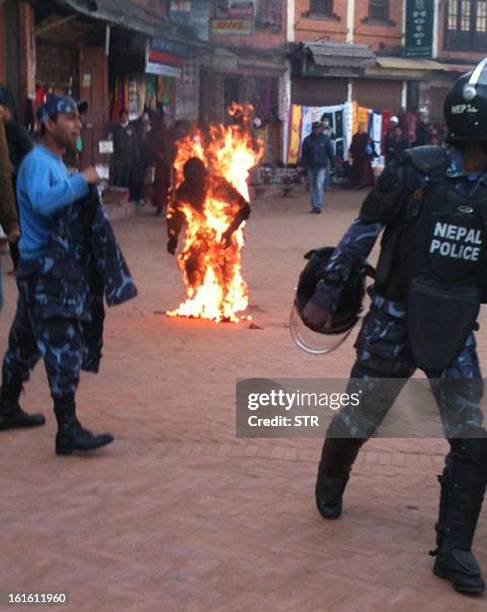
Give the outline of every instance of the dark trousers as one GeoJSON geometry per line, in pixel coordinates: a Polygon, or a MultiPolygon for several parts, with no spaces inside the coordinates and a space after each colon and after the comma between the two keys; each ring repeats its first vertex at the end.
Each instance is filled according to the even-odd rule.
{"type": "Polygon", "coordinates": [[[83,354],[81,326],[80,320],[56,317],[46,319],[44,307],[36,301],[32,291],[28,297],[20,286],[16,313],[10,332],[7,352],[4,359],[2,372],[3,376],[3,387],[16,389],[29,379],[31,371],[42,356],[44,362],[52,398],[56,401],[66,397],[74,396],[78,386],[83,354]]]}
{"type": "MultiPolygon", "coordinates": [[[[331,456],[327,456],[327,444],[321,461],[328,476],[344,476],[350,469],[349,457],[355,459],[357,447],[375,434],[406,383],[416,369],[409,344],[404,307],[375,297],[364,322],[356,343],[357,359],[352,369],[348,393],[360,393],[361,398],[359,406],[345,406],[333,419],[327,433],[327,438],[334,439],[343,438],[341,445],[328,445],[331,456]],[[338,448],[338,454],[332,450],[334,446],[338,448]]],[[[444,371],[426,370],[425,374],[429,378],[433,394],[439,409],[445,435],[452,448],[446,459],[446,465],[451,466],[455,461],[470,465],[472,470],[479,470],[479,457],[487,457],[487,432],[483,426],[483,416],[480,404],[483,394],[483,384],[477,353],[473,331],[468,337],[463,348],[444,371]]]]}
{"type": "Polygon", "coordinates": [[[130,183],[131,173],[132,167],[131,163],[127,161],[128,162],[118,162],[114,165],[113,170],[113,182],[114,186],[128,188],[130,183]]]}

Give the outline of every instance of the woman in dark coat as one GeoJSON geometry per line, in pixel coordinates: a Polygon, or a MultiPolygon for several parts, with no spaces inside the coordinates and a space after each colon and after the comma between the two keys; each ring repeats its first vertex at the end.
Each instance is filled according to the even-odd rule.
{"type": "Polygon", "coordinates": [[[374,179],[371,162],[375,154],[375,150],[373,142],[370,138],[364,125],[360,125],[359,130],[353,137],[349,153],[353,160],[353,164],[351,170],[350,181],[353,188],[360,189],[370,187],[374,185],[374,179]]]}

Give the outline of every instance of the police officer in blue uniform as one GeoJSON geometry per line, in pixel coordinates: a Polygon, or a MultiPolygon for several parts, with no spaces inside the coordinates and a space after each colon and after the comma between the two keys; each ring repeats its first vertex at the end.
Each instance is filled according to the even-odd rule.
{"type": "Polygon", "coordinates": [[[81,426],[76,416],[75,397],[85,352],[83,325],[91,320],[86,308],[90,302],[90,281],[83,266],[87,256],[81,240],[74,240],[69,232],[73,229],[73,211],[78,207],[84,206],[92,185],[100,182],[95,168],[89,168],[82,173],[69,175],[62,159],[65,150],[74,147],[80,134],[81,125],[77,105],[71,98],[51,96],[39,112],[42,134],[41,142],[23,161],[19,169],[17,189],[21,225],[20,260],[17,276],[19,295],[16,315],[11,328],[8,349],[3,363],[0,402],[0,430],[37,427],[45,424],[44,415],[26,413],[18,404],[23,383],[29,379],[30,372],[41,357],[44,361],[57,421],[56,451],[58,455],[70,455],[74,451],[89,451],[113,442],[111,434],[94,434],[81,426]]]}
{"type": "Polygon", "coordinates": [[[372,303],[356,343],[357,359],[352,371],[349,391],[361,394],[360,407],[345,407],[333,418],[324,444],[316,486],[316,500],[319,511],[325,519],[336,519],[341,515],[343,496],[353,464],[362,446],[376,431],[407,380],[417,368],[422,369],[430,380],[450,449],[440,481],[441,493],[434,567],[435,575],[449,580],[457,591],[468,594],[481,594],[486,587],[479,566],[471,550],[487,482],[487,436],[480,407],[483,389],[474,333],[480,303],[487,303],[487,58],[471,73],[462,77],[453,85],[446,98],[444,108],[451,148],[425,147],[410,150],[387,166],[363,204],[359,216],[347,231],[323,271],[323,277],[303,312],[303,320],[314,329],[323,328],[331,320],[353,267],[366,260],[380,233],[384,230],[375,284],[371,292],[372,303]]]}

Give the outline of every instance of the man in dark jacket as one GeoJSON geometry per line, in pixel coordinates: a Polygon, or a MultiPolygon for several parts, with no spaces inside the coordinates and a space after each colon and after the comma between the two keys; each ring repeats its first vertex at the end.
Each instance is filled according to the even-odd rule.
{"type": "Polygon", "coordinates": [[[399,159],[400,157],[408,147],[406,140],[403,136],[401,128],[398,124],[393,125],[391,121],[391,127],[385,138],[384,146],[385,160],[387,164],[391,162],[395,159],[399,159]]]}
{"type": "MultiPolygon", "coordinates": [[[[30,137],[24,126],[15,119],[14,102],[12,97],[8,90],[4,87],[0,87],[0,121],[5,123],[5,132],[8,148],[9,159],[11,166],[11,178],[13,185],[14,197],[15,195],[15,189],[17,173],[21,163],[24,158],[31,150],[33,145],[30,137]]],[[[10,240],[10,251],[13,264],[14,270],[18,267],[19,256],[18,241],[20,234],[10,240]]],[[[17,207],[16,199],[15,206],[17,207]]]]}
{"type": "MultiPolygon", "coordinates": [[[[14,192],[11,178],[12,170],[5,131],[5,122],[0,118],[0,225],[4,231],[4,235],[1,239],[1,244],[6,241],[12,243],[17,241],[19,237],[18,217],[15,202],[14,192]]],[[[3,302],[1,271],[0,265],[0,309],[2,308],[3,302]]]]}
{"type": "Polygon", "coordinates": [[[302,150],[302,165],[307,170],[311,191],[311,213],[316,214],[320,214],[322,210],[328,166],[334,164],[334,155],[332,143],[330,137],[323,133],[320,122],[314,122],[312,128],[312,133],[304,139],[302,150]]]}
{"type": "Polygon", "coordinates": [[[127,111],[123,110],[121,114],[120,121],[113,129],[114,157],[114,178],[113,176],[114,185],[118,187],[129,188],[131,192],[129,196],[130,200],[133,200],[133,186],[132,181],[134,164],[136,164],[138,157],[137,136],[135,127],[129,122],[129,115],[127,111]]]}

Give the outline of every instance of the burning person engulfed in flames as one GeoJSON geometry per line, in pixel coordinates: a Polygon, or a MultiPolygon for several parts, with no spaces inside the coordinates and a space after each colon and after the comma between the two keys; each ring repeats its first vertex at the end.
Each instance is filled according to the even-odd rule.
{"type": "Polygon", "coordinates": [[[168,229],[168,252],[175,256],[180,235],[184,231],[184,245],[177,259],[187,291],[187,299],[176,311],[168,312],[168,316],[180,316],[197,317],[217,321],[238,321],[236,313],[244,311],[248,305],[248,290],[242,275],[241,262],[241,252],[244,242],[242,228],[250,213],[249,197],[247,181],[249,170],[257,164],[263,153],[260,143],[255,150],[251,137],[246,128],[249,109],[234,107],[234,115],[239,114],[240,124],[228,126],[211,126],[207,135],[198,131],[178,142],[178,152],[175,164],[178,175],[176,193],[167,211],[168,229]]]}

